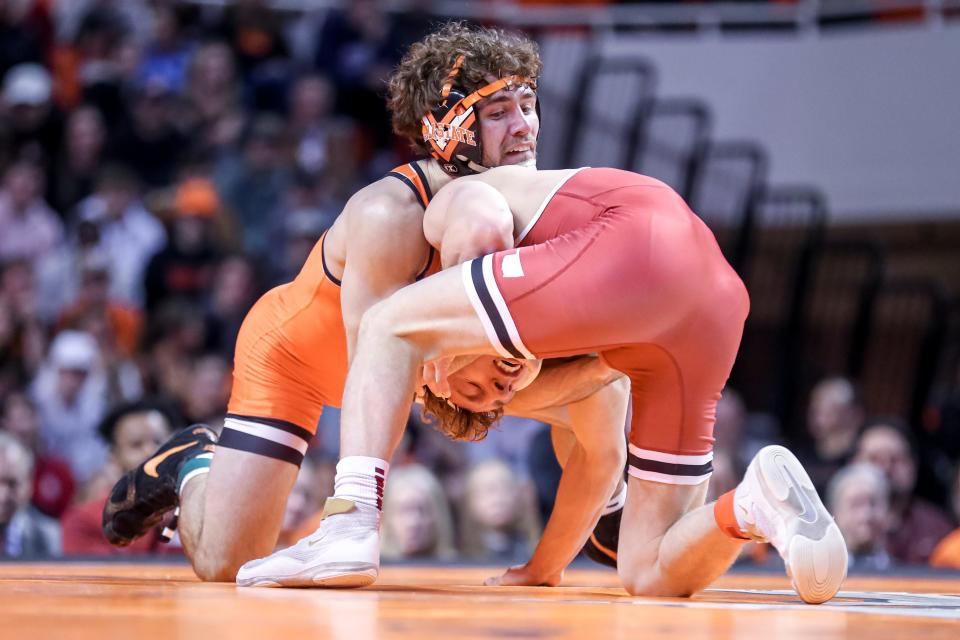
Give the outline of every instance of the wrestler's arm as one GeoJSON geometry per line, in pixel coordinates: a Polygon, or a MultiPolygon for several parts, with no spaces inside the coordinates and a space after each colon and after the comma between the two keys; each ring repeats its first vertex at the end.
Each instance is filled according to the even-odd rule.
{"type": "Polygon", "coordinates": [[[342,215],[348,216],[346,230],[349,240],[340,292],[341,310],[346,335],[348,360],[352,362],[360,323],[365,312],[372,306],[406,285],[412,283],[425,266],[430,247],[423,236],[421,209],[401,183],[392,178],[386,178],[356,193],[348,202],[342,215]]]}
{"type": "MultiPolygon", "coordinates": [[[[416,275],[406,274],[407,282],[398,282],[396,264],[410,249],[397,249],[402,242],[409,247],[415,233],[426,248],[427,214],[417,211],[417,224],[398,225],[391,214],[389,200],[376,198],[365,206],[356,229],[350,229],[351,247],[363,246],[365,250],[358,258],[355,252],[347,256],[341,296],[350,362],[341,416],[341,456],[359,455],[390,459],[400,441],[423,362],[447,355],[435,339],[462,324],[461,318],[476,319],[469,304],[448,311],[443,304],[451,298],[440,288],[430,295],[439,274],[405,287],[416,275]],[[423,291],[426,298],[410,294],[415,291],[423,291]],[[348,270],[354,277],[348,281],[348,270]]],[[[488,224],[472,224],[470,235],[452,231],[447,236],[457,247],[456,256],[465,260],[512,246],[513,238],[488,224]]],[[[459,180],[439,190],[427,210],[435,222],[429,228],[444,237],[443,224],[458,225],[462,220],[451,204],[454,195],[464,193],[453,188],[459,180]]],[[[459,354],[480,353],[471,349],[462,349],[459,354]]],[[[487,348],[486,340],[474,342],[487,348]]],[[[471,188],[467,191],[476,196],[476,190],[471,188]]]]}
{"type": "Polygon", "coordinates": [[[624,377],[622,373],[609,367],[596,355],[586,355],[569,358],[544,359],[538,376],[529,386],[518,392],[505,408],[506,414],[524,417],[531,417],[530,412],[562,406],[585,399],[608,384],[619,378],[624,377]]]}
{"type": "Polygon", "coordinates": [[[529,562],[509,570],[502,576],[486,581],[490,585],[519,586],[558,584],[564,570],[582,548],[596,524],[604,505],[615,490],[622,475],[626,459],[624,427],[629,399],[629,380],[620,375],[584,399],[559,407],[553,407],[532,411],[530,416],[571,431],[575,441],[565,461],[561,461],[563,468],[554,507],[543,534],[529,562]]]}
{"type": "Polygon", "coordinates": [[[514,243],[514,225],[513,216],[505,198],[493,187],[475,178],[466,177],[453,181],[440,190],[427,208],[424,215],[423,230],[427,241],[441,251],[441,261],[444,269],[478,257],[513,247],[514,243]]]}

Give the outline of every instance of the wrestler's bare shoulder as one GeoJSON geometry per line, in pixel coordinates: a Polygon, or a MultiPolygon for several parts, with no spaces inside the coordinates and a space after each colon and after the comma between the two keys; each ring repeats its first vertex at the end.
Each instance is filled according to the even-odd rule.
{"type": "Polygon", "coordinates": [[[548,170],[538,170],[532,167],[512,166],[500,166],[465,179],[483,182],[497,189],[512,204],[517,201],[525,201],[529,199],[538,200],[551,191],[556,185],[569,177],[576,169],[548,170]]]}
{"type": "Polygon", "coordinates": [[[386,176],[357,191],[349,200],[340,215],[327,233],[324,249],[327,262],[341,270],[350,252],[371,244],[371,238],[389,239],[392,243],[406,246],[418,256],[426,245],[422,231],[423,208],[409,188],[396,178],[386,176]]]}

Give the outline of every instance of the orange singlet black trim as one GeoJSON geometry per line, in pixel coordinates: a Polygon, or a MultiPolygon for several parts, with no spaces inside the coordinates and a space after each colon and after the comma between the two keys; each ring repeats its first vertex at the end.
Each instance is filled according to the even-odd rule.
{"type": "MultiPolygon", "coordinates": [[[[385,174],[399,179],[411,189],[421,206],[426,209],[433,196],[426,176],[416,161],[400,166],[385,174]]],[[[435,250],[431,245],[424,269],[416,276],[416,280],[422,279],[430,269],[434,259],[435,250]]]]}
{"type": "MultiPolygon", "coordinates": [[[[420,205],[425,209],[432,199],[433,195],[425,174],[415,161],[395,168],[386,174],[399,179],[412,190],[420,205]]],[[[341,280],[335,277],[329,269],[326,263],[324,245],[326,231],[320,239],[321,245],[321,261],[323,270],[327,278],[337,286],[341,286],[341,280]]],[[[419,281],[427,275],[434,261],[435,249],[430,246],[425,268],[414,278],[419,281]]]]}
{"type": "Polygon", "coordinates": [[[340,288],[341,285],[341,280],[337,279],[331,272],[326,264],[325,255],[325,237],[327,232],[325,230],[320,240],[321,244],[321,262],[324,273],[330,281],[340,288]]]}
{"type": "Polygon", "coordinates": [[[425,209],[428,205],[432,197],[427,179],[415,162],[399,166],[390,171],[386,175],[399,179],[411,189],[421,206],[425,209]]]}

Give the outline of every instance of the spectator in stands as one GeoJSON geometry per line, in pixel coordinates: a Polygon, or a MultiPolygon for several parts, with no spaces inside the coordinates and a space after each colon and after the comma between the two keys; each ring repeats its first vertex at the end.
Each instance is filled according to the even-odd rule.
{"type": "Polygon", "coordinates": [[[60,248],[63,242],[63,226],[59,218],[42,198],[44,178],[39,166],[32,162],[22,160],[13,164],[3,176],[0,192],[0,260],[21,259],[29,261],[33,268],[60,248]]]}
{"type": "Polygon", "coordinates": [[[779,442],[779,428],[775,420],[768,416],[749,412],[740,393],[729,386],[724,388],[716,409],[716,418],[713,434],[715,441],[715,451],[725,451],[729,456],[733,472],[739,480],[743,471],[759,450],[768,445],[779,442]]]}
{"type": "Polygon", "coordinates": [[[111,279],[110,262],[106,255],[98,252],[89,252],[82,257],[78,266],[80,285],[76,296],[72,302],[62,313],[58,322],[59,328],[75,328],[82,329],[85,324],[92,323],[105,326],[107,333],[100,342],[101,354],[127,358],[132,357],[139,344],[143,326],[143,317],[141,312],[136,308],[110,297],[110,283],[111,279]]]}
{"type": "Polygon", "coordinates": [[[57,3],[60,37],[61,41],[51,54],[58,103],[68,110],[83,102],[90,102],[103,114],[107,122],[116,123],[124,116],[123,97],[125,75],[121,60],[121,44],[135,26],[144,24],[144,20],[130,19],[121,12],[142,3],[137,0],[121,3],[86,2],[80,0],[70,3],[57,3]]]}
{"type": "Polygon", "coordinates": [[[146,306],[149,311],[156,311],[161,304],[175,300],[200,307],[210,291],[216,267],[222,256],[222,248],[217,241],[216,224],[220,208],[220,200],[212,184],[206,178],[188,178],[177,187],[174,216],[169,240],[164,248],[152,256],[147,267],[145,280],[146,294],[146,306]]]}
{"type": "Polygon", "coordinates": [[[261,292],[257,280],[254,263],[248,258],[240,254],[225,257],[217,266],[207,307],[206,321],[207,329],[206,348],[222,355],[227,358],[232,358],[239,330],[247,312],[261,292]]]}
{"type": "Polygon", "coordinates": [[[32,397],[38,408],[41,421],[41,435],[45,451],[67,460],[78,483],[85,483],[100,469],[106,460],[106,448],[97,436],[95,430],[106,409],[106,385],[99,361],[99,350],[93,337],[86,333],[70,330],[58,334],[54,339],[46,362],[37,375],[31,390],[32,397]]]}
{"type": "MultiPolygon", "coordinates": [[[[939,543],[932,553],[930,560],[930,566],[941,568],[960,569],[960,528],[955,529],[939,543]]],[[[960,525],[960,464],[958,464],[955,471],[951,491],[951,505],[954,522],[960,525]]]]}
{"type": "Polygon", "coordinates": [[[202,313],[186,304],[175,300],[161,306],[157,311],[148,315],[147,331],[143,343],[144,352],[141,359],[145,390],[149,393],[161,396],[172,401],[177,401],[186,396],[194,359],[202,352],[205,336],[205,330],[202,313]]]}
{"type": "Polygon", "coordinates": [[[21,63],[34,62],[39,62],[43,59],[44,45],[42,34],[35,23],[27,19],[27,12],[29,8],[25,3],[3,2],[0,6],[0,77],[4,76],[11,68],[21,63]]]}
{"type": "Polygon", "coordinates": [[[391,482],[386,485],[382,523],[382,556],[389,559],[420,558],[449,559],[455,555],[453,525],[447,498],[436,476],[426,467],[416,464],[411,464],[391,469],[391,482]]]}
{"type": "Polygon", "coordinates": [[[52,82],[50,74],[44,66],[36,63],[23,63],[10,69],[3,78],[1,121],[6,127],[6,150],[12,158],[28,158],[39,166],[45,175],[61,145],[63,134],[63,116],[52,104],[52,82]]]}
{"type": "Polygon", "coordinates": [[[144,49],[138,72],[139,79],[146,82],[158,82],[173,92],[179,94],[185,89],[190,60],[192,55],[192,46],[182,35],[182,29],[177,9],[173,4],[157,3],[152,6],[152,37],[144,49]]]}
{"type": "Polygon", "coordinates": [[[390,129],[385,125],[388,121],[386,106],[382,97],[386,79],[397,62],[404,46],[389,14],[374,0],[355,0],[342,9],[330,12],[320,31],[315,59],[317,67],[333,80],[337,94],[337,112],[351,116],[366,127],[375,148],[386,148],[390,143],[390,129]]]}
{"type": "Polygon", "coordinates": [[[311,208],[292,209],[285,217],[283,240],[279,245],[282,249],[271,256],[272,270],[273,276],[271,280],[274,285],[290,282],[300,270],[321,236],[331,222],[330,217],[323,210],[311,208]]]}
{"type": "Polygon", "coordinates": [[[44,451],[40,436],[40,422],[36,407],[25,392],[15,391],[5,396],[0,415],[0,431],[4,431],[16,438],[32,453],[34,460],[32,503],[42,514],[58,519],[71,503],[76,489],[73,475],[67,462],[60,458],[48,454],[44,451]]]}
{"type": "Polygon", "coordinates": [[[0,432],[0,558],[28,558],[62,555],[60,524],[30,506],[32,482],[33,458],[25,446],[10,434],[0,432]]]}
{"type": "MultiPolygon", "coordinates": [[[[143,306],[143,291],[144,273],[149,259],[164,245],[166,233],[161,223],[144,208],[139,196],[139,184],[136,176],[123,166],[108,165],[100,172],[96,192],[79,204],[79,219],[95,226],[98,239],[98,247],[110,262],[111,284],[110,298],[139,307],[143,306]]],[[[149,150],[143,149],[139,153],[148,154],[149,150]]]]}
{"type": "Polygon", "coordinates": [[[270,253],[269,240],[276,222],[264,213],[278,210],[290,185],[292,176],[289,170],[284,126],[282,120],[272,115],[260,115],[254,119],[245,138],[241,153],[227,155],[222,158],[215,171],[215,181],[218,192],[229,209],[236,215],[243,232],[243,249],[256,258],[270,253]]]}
{"type": "Polygon", "coordinates": [[[209,155],[217,154],[236,145],[244,129],[247,117],[241,106],[241,86],[236,76],[234,54],[224,42],[210,42],[201,45],[194,55],[189,72],[186,94],[185,130],[189,131],[193,146],[197,153],[209,155]]]}
{"type": "Polygon", "coordinates": [[[283,34],[283,26],[280,14],[269,7],[264,0],[242,0],[230,4],[225,13],[221,29],[224,37],[229,42],[236,53],[241,71],[247,79],[251,78],[260,67],[273,61],[285,59],[290,55],[283,34]]]}
{"type": "MultiPolygon", "coordinates": [[[[325,76],[318,74],[303,75],[296,80],[291,90],[288,123],[288,138],[293,141],[295,160],[297,169],[311,176],[318,176],[324,172],[331,160],[331,152],[335,150],[330,145],[331,136],[334,130],[352,126],[351,121],[341,118],[334,118],[333,113],[335,94],[333,86],[325,76]]],[[[338,153],[337,162],[341,160],[338,153]]]]}
{"type": "Polygon", "coordinates": [[[30,382],[43,361],[47,344],[47,329],[40,317],[31,264],[24,260],[16,260],[6,263],[0,262],[0,392],[5,388],[24,387],[30,382]]]}
{"type": "Polygon", "coordinates": [[[130,100],[128,120],[117,129],[109,147],[109,157],[116,162],[132,169],[143,184],[150,188],[165,187],[173,181],[176,167],[185,158],[190,143],[174,121],[174,93],[163,78],[141,78],[138,86],[133,89],[130,100]]]}
{"type": "Polygon", "coordinates": [[[184,416],[189,423],[206,423],[218,431],[222,425],[225,415],[230,393],[231,371],[228,357],[215,353],[207,353],[192,361],[186,386],[182,389],[181,406],[184,416]]]}
{"type": "Polygon", "coordinates": [[[97,428],[98,434],[109,447],[109,459],[92,484],[90,494],[92,498],[69,509],[62,519],[64,553],[68,555],[122,555],[151,553],[160,550],[159,531],[139,539],[128,547],[121,548],[112,546],[102,535],[102,511],[109,490],[121,475],[137,467],[163,443],[180,423],[171,410],[162,403],[146,400],[120,404],[106,415],[97,428]]]}
{"type": "Polygon", "coordinates": [[[828,506],[847,543],[850,567],[855,569],[884,570],[890,567],[892,560],[887,551],[888,533],[891,514],[889,508],[889,485],[882,471],[869,463],[854,463],[843,468],[831,479],[827,495],[828,506]]]}
{"type": "Polygon", "coordinates": [[[53,208],[62,215],[68,215],[83,200],[93,193],[97,176],[101,168],[106,139],[106,130],[103,118],[100,112],[92,106],[81,106],[70,113],[67,120],[64,143],[58,153],[48,187],[48,197],[53,208]]]}
{"type": "Polygon", "coordinates": [[[107,403],[111,405],[121,401],[140,397],[143,393],[141,374],[134,360],[134,351],[139,342],[142,326],[142,316],[139,310],[110,299],[108,294],[110,279],[109,271],[104,267],[105,259],[94,252],[87,255],[81,263],[81,287],[76,301],[61,318],[59,329],[75,329],[89,334],[96,340],[99,351],[100,368],[106,386],[105,390],[107,403]]]}
{"type": "Polygon", "coordinates": [[[466,477],[466,488],[460,520],[460,552],[467,557],[504,561],[526,561],[540,536],[540,530],[531,487],[524,484],[513,470],[505,463],[496,459],[489,459],[471,468],[466,477]]]}
{"type": "Polygon", "coordinates": [[[810,396],[807,415],[807,431],[812,441],[805,440],[797,444],[794,450],[812,479],[818,491],[823,494],[832,475],[849,462],[852,457],[858,433],[863,422],[864,413],[857,389],[850,380],[840,377],[824,378],[814,386],[810,396]]]}
{"type": "Polygon", "coordinates": [[[855,462],[870,462],[883,471],[887,478],[890,492],[890,530],[887,549],[894,560],[907,564],[926,564],[935,547],[953,528],[948,516],[936,506],[918,497],[914,493],[917,475],[916,447],[908,426],[897,418],[884,418],[871,421],[866,425],[856,444],[855,462]]]}

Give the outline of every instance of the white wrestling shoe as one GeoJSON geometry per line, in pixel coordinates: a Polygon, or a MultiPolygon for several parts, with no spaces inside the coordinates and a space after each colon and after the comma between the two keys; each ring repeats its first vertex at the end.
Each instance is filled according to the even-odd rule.
{"type": "Polygon", "coordinates": [[[313,533],[290,547],[276,552],[269,556],[245,563],[238,572],[236,581],[239,586],[260,587],[329,587],[344,588],[368,586],[378,578],[380,545],[379,510],[341,498],[329,498],[325,504],[321,526],[313,533]]]}
{"type": "Polygon", "coordinates": [[[837,593],[846,575],[848,563],[846,544],[838,527],[820,499],[808,475],[796,457],[786,448],[779,446],[767,446],[758,452],[750,464],[734,496],[734,508],[741,523],[746,526],[745,533],[758,540],[772,543],[783,559],[795,590],[806,603],[816,604],[827,601],[837,593]]]}

